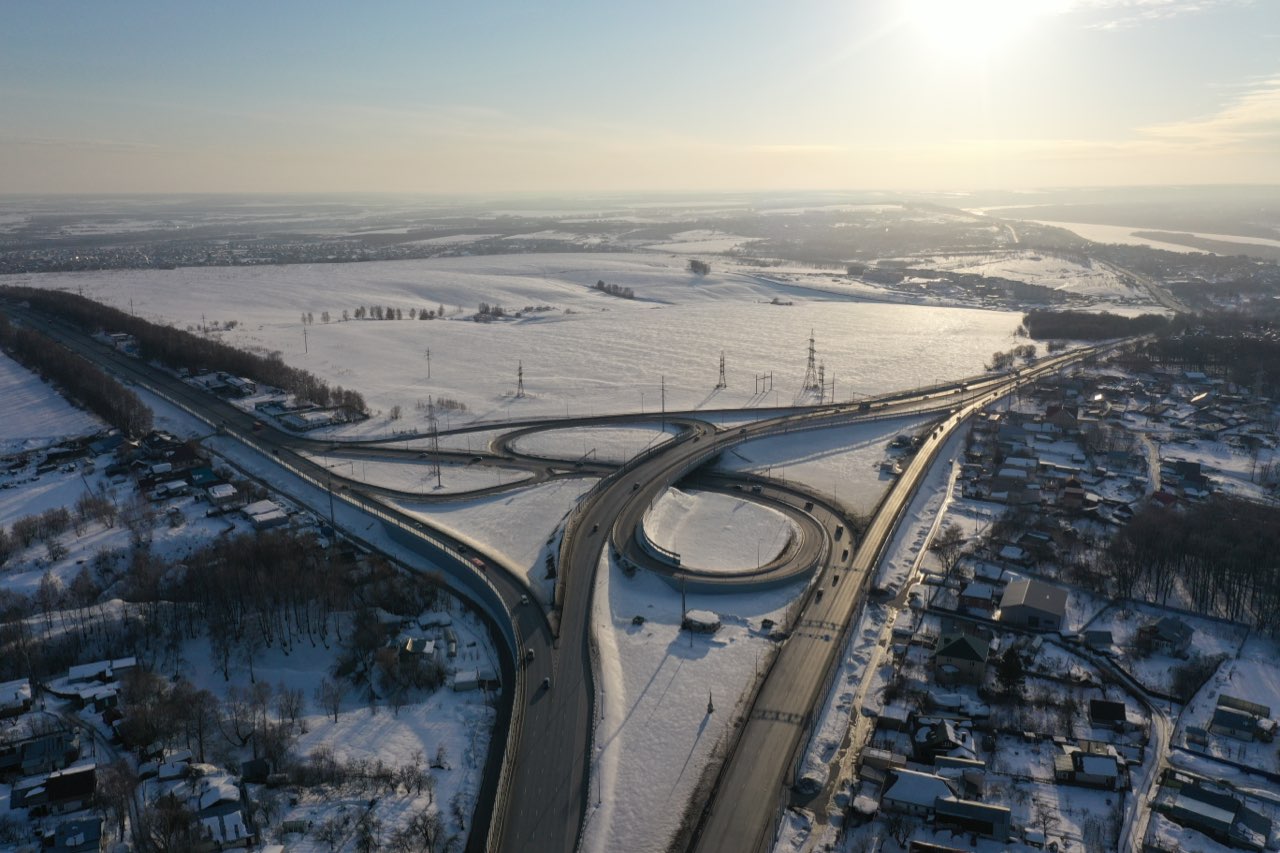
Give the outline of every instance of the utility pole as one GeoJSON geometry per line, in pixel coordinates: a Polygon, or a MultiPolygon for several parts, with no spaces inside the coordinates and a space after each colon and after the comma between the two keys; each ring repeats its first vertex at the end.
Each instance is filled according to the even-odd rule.
{"type": "Polygon", "coordinates": [[[307,339],[307,332],[306,327],[304,324],[302,328],[304,340],[304,354],[309,352],[308,348],[307,339]]]}
{"type": "Polygon", "coordinates": [[[427,366],[427,380],[431,380],[431,353],[430,348],[425,349],[425,354],[427,366]]]}
{"type": "Polygon", "coordinates": [[[661,388],[661,427],[663,432],[665,432],[665,375],[660,376],[661,388]]]}
{"type": "Polygon", "coordinates": [[[437,482],[437,489],[442,489],[442,482],[438,438],[438,421],[434,407],[433,397],[429,395],[429,401],[428,414],[431,430],[433,465],[433,469],[437,482]]]}

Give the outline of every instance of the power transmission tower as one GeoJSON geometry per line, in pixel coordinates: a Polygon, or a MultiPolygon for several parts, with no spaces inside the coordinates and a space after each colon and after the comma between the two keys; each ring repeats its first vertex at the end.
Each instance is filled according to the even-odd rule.
{"type": "Polygon", "coordinates": [[[812,329],[808,344],[808,351],[806,372],[802,384],[802,390],[806,392],[820,391],[822,387],[818,372],[816,356],[816,346],[814,334],[812,329]]]}
{"type": "Polygon", "coordinates": [[[725,356],[723,350],[720,355],[719,364],[719,378],[715,389],[722,389],[727,388],[725,364],[725,356]]]}
{"type": "Polygon", "coordinates": [[[425,351],[425,355],[427,366],[427,379],[430,380],[431,378],[431,352],[429,347],[425,351]]]}
{"type": "Polygon", "coordinates": [[[521,398],[525,396],[523,380],[523,374],[522,361],[518,363],[518,374],[517,372],[518,379],[516,397],[521,398]]]}
{"type": "Polygon", "coordinates": [[[817,385],[817,389],[820,396],[819,405],[825,402],[826,381],[825,380],[825,364],[820,362],[818,366],[817,385]]]}

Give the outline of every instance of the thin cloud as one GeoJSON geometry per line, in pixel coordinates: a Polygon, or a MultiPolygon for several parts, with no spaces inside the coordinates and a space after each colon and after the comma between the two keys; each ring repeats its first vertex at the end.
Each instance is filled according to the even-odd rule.
{"type": "Polygon", "coordinates": [[[1142,129],[1142,133],[1150,138],[1182,144],[1225,147],[1245,143],[1270,142],[1280,145],[1280,74],[1260,81],[1212,115],[1201,118],[1152,126],[1142,129]]]}
{"type": "Polygon", "coordinates": [[[1139,25],[1147,22],[1175,17],[1181,15],[1202,13],[1220,7],[1252,5],[1256,0],[1064,0],[1059,6],[1065,5],[1068,11],[1094,12],[1104,15],[1102,19],[1090,24],[1093,29],[1119,29],[1139,25]]]}
{"type": "Polygon", "coordinates": [[[13,146],[23,146],[65,149],[100,150],[118,150],[122,151],[159,149],[159,145],[140,141],[58,137],[0,135],[0,145],[13,146]]]}

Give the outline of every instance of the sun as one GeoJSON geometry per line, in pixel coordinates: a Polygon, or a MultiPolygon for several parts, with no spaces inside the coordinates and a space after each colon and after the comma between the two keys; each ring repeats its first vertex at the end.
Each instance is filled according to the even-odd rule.
{"type": "Polygon", "coordinates": [[[1015,42],[1046,9],[1045,0],[905,0],[904,5],[909,25],[929,48],[949,57],[987,58],[1015,42]]]}

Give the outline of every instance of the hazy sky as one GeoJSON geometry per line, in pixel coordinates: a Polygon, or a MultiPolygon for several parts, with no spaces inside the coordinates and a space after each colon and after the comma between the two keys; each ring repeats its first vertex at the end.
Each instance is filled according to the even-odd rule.
{"type": "Polygon", "coordinates": [[[0,192],[700,190],[707,189],[948,189],[1167,183],[1280,183],[1280,0],[632,0],[342,2],[187,2],[7,0],[0,37],[0,192]]]}

